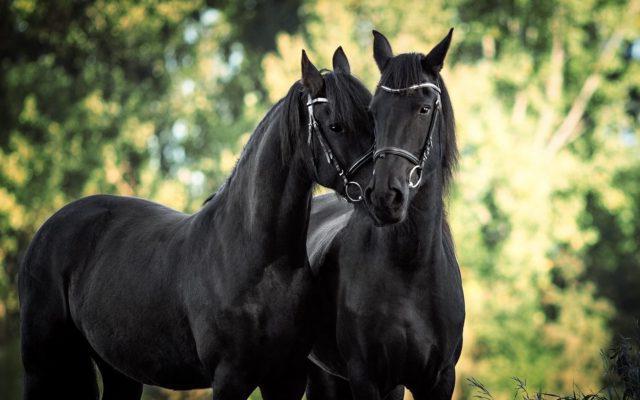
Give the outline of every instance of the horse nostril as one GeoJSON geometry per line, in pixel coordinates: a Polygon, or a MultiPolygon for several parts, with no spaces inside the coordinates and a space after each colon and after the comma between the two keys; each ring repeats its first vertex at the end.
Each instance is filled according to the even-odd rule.
{"type": "Polygon", "coordinates": [[[392,197],[391,200],[391,204],[395,207],[402,205],[403,199],[403,195],[401,190],[397,188],[393,187],[395,188],[391,188],[392,197]]]}

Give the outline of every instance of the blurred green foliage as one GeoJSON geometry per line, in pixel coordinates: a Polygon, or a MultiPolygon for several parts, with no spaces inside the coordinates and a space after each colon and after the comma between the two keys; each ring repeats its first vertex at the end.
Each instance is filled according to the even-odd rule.
{"type": "MultiPolygon", "coordinates": [[[[388,35],[396,52],[427,51],[453,26],[457,29],[444,73],[456,112],[461,158],[448,208],[463,274],[468,313],[456,398],[471,398],[472,391],[463,378],[475,377],[487,385],[497,399],[510,395],[511,376],[525,377],[530,387],[560,392],[571,390],[574,383],[586,390],[598,387],[602,372],[599,351],[619,334],[629,334],[640,313],[640,2],[636,0],[497,1],[437,0],[427,2],[374,0],[152,1],[70,1],[0,0],[0,398],[18,398],[21,384],[17,331],[16,272],[22,255],[35,230],[54,211],[73,199],[98,192],[142,196],[185,211],[194,211],[232,169],[239,150],[268,107],[299,77],[300,48],[307,48],[317,66],[328,67],[334,48],[344,46],[354,72],[372,89],[379,75],[371,56],[372,27],[388,35]]],[[[145,398],[188,399],[206,397],[206,391],[178,393],[149,388],[145,398]]]]}

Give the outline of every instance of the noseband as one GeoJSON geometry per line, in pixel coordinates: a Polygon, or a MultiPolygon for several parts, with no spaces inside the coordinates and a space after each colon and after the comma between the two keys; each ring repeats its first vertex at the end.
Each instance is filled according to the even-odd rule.
{"type": "Polygon", "coordinates": [[[355,180],[349,180],[356,172],[372,158],[373,150],[373,146],[368,150],[359,158],[345,171],[335,156],[314,115],[313,108],[314,104],[321,103],[329,103],[326,98],[320,97],[313,99],[309,96],[306,104],[309,116],[308,133],[308,143],[310,146],[313,133],[315,133],[328,163],[333,166],[339,176],[343,181],[345,189],[345,195],[350,202],[359,202],[363,200],[363,189],[355,180]],[[358,191],[357,195],[352,196],[349,189],[351,186],[358,191]]]}
{"type": "Polygon", "coordinates": [[[386,154],[395,155],[406,159],[414,165],[409,174],[408,179],[409,187],[413,189],[420,185],[422,176],[422,172],[429,157],[433,143],[432,144],[433,131],[436,124],[438,115],[441,109],[441,89],[435,84],[427,82],[409,86],[410,87],[395,89],[380,84],[380,88],[385,91],[392,93],[401,93],[407,91],[423,88],[428,88],[432,90],[436,93],[436,98],[434,114],[431,119],[421,156],[417,157],[410,152],[401,148],[391,146],[381,148],[375,151],[373,156],[375,161],[378,158],[384,158],[386,154]]]}

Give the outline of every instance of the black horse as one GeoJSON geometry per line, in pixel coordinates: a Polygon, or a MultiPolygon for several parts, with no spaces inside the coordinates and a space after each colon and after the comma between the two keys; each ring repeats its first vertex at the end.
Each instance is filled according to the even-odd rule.
{"type": "Polygon", "coordinates": [[[394,56],[386,37],[374,31],[374,57],[382,75],[370,107],[375,121],[375,172],[365,194],[373,219],[367,218],[367,208],[363,205],[351,206],[326,195],[314,199],[307,243],[312,268],[319,278],[321,306],[317,338],[310,358],[317,366],[311,365],[307,395],[308,399],[340,399],[377,400],[387,397],[401,400],[404,386],[409,388],[416,399],[451,399],[455,381],[455,366],[462,348],[462,333],[465,314],[461,279],[443,204],[457,155],[453,110],[440,72],[450,43],[452,31],[427,55],[411,53],[394,56]]]}
{"type": "Polygon", "coordinates": [[[20,271],[22,355],[25,371],[25,398],[96,399],[98,391],[92,359],[97,365],[104,381],[104,399],[139,399],[143,383],[176,389],[212,388],[214,400],[245,399],[259,386],[265,399],[300,399],[304,391],[306,359],[311,347],[312,287],[305,243],[314,181],[344,194],[351,188],[359,199],[356,183],[368,182],[372,169],[354,172],[370,158],[373,140],[372,125],[367,109],[372,94],[353,76],[341,47],[333,56],[333,72],[321,74],[302,52],[302,77],[268,113],[252,135],[230,177],[202,209],[191,216],[142,199],[102,195],[83,198],[64,207],[43,224],[31,242],[20,271]],[[341,167],[357,162],[348,174],[341,167]],[[355,180],[349,185],[345,175],[355,180]]]}

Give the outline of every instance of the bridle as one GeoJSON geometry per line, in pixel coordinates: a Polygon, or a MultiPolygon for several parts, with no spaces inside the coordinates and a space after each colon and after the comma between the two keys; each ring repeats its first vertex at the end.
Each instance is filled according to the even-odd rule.
{"type": "MultiPolygon", "coordinates": [[[[328,99],[323,97],[312,98],[309,94],[308,99],[306,104],[309,116],[308,131],[308,138],[307,143],[311,146],[312,135],[315,133],[326,159],[329,164],[333,166],[339,176],[343,181],[345,189],[345,194],[348,200],[355,203],[363,200],[363,190],[360,184],[350,178],[355,173],[372,158],[374,148],[373,146],[360,157],[345,171],[335,156],[315,117],[313,108],[314,104],[323,103],[328,103],[328,99]],[[355,188],[357,193],[354,197],[350,192],[350,188],[355,188]]],[[[315,163],[311,157],[314,168],[315,170],[315,163]]]]}
{"type": "Polygon", "coordinates": [[[396,155],[404,158],[415,165],[409,172],[408,181],[409,187],[413,189],[420,185],[422,176],[422,172],[430,155],[433,144],[432,140],[434,128],[436,124],[438,115],[441,110],[441,90],[438,85],[428,82],[424,82],[407,87],[396,89],[381,85],[380,88],[385,91],[392,93],[401,93],[407,91],[423,88],[428,88],[434,91],[437,97],[435,103],[434,115],[431,119],[421,156],[417,157],[412,153],[401,148],[391,146],[381,148],[375,151],[373,157],[374,161],[379,158],[384,158],[386,154],[396,155]],[[417,177],[417,181],[413,180],[417,177]]]}

